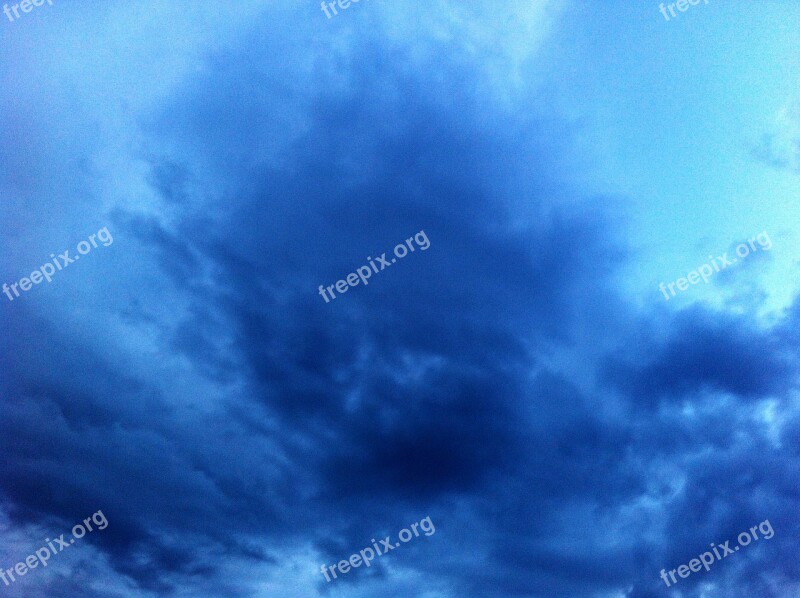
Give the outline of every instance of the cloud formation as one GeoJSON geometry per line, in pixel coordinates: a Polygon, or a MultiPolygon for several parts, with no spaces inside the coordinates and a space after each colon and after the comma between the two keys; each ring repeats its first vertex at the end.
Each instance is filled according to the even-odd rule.
{"type": "MultiPolygon", "coordinates": [[[[562,5],[545,3],[535,10],[436,2],[414,14],[373,1],[328,22],[315,8],[246,9],[247,15],[220,17],[220,40],[210,35],[213,9],[199,8],[202,25],[172,25],[151,15],[154,30],[118,35],[132,8],[106,9],[93,23],[108,22],[133,55],[127,68],[118,51],[88,60],[117,73],[107,86],[80,67],[55,63],[69,84],[88,79],[61,138],[52,139],[69,101],[31,116],[30,155],[51,155],[71,214],[61,237],[47,220],[3,243],[17,268],[61,239],[108,223],[116,242],[106,253],[23,302],[2,303],[0,422],[3,564],[7,568],[42,540],[101,508],[110,523],[51,571],[42,570],[7,589],[10,595],[126,596],[131,595],[524,597],[652,597],[664,593],[657,574],[768,518],[776,537],[681,584],[686,596],[751,595],[785,598],[798,586],[796,508],[800,301],[772,318],[699,304],[674,312],[633,302],[618,282],[635,253],[625,241],[627,222],[616,203],[578,193],[565,177],[581,130],[571,119],[531,116],[540,85],[531,62],[562,5]],[[317,295],[318,284],[333,281],[423,228],[432,245],[328,304],[317,295]],[[328,585],[318,570],[427,515],[438,531],[328,585]],[[181,33],[196,41],[163,54],[165,78],[138,87],[145,58],[181,33]],[[113,87],[137,92],[127,101],[113,87]],[[525,30],[538,35],[525,47],[525,30]]],[[[30,220],[43,180],[16,162],[14,223],[30,220]]],[[[10,156],[13,141],[3,140],[0,156],[10,156]]],[[[42,89],[66,85],[48,78],[42,89]]]]}

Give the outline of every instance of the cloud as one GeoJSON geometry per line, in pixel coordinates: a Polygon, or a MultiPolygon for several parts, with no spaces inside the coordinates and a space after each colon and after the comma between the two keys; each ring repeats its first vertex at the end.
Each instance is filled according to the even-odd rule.
{"type": "MultiPolygon", "coordinates": [[[[259,595],[650,596],[657,590],[659,569],[688,561],[708,545],[770,517],[776,538],[714,571],[713,583],[731,593],[777,596],[796,576],[792,546],[798,537],[792,486],[796,456],[797,323],[800,303],[768,325],[752,315],[697,307],[674,313],[632,305],[617,287],[617,275],[630,257],[621,215],[595,198],[576,197],[551,174],[570,152],[574,131],[565,122],[531,118],[527,104],[536,94],[526,69],[552,23],[547,7],[439,4],[419,9],[431,18],[410,38],[415,15],[396,5],[363,4],[333,19],[299,27],[301,9],[264,11],[245,27],[241,15],[223,20],[219,42],[197,33],[202,53],[184,48],[168,60],[170,79],[137,92],[134,111],[102,172],[77,170],[71,188],[117,190],[104,215],[112,224],[115,252],[97,256],[96,270],[78,270],[24,302],[2,303],[0,445],[9,462],[0,471],[7,536],[16,540],[4,563],[10,566],[40,540],[30,530],[54,532],[102,508],[110,527],[85,539],[87,562],[66,563],[59,576],[31,575],[12,591],[82,595],[259,595]],[[438,531],[327,586],[318,566],[335,562],[427,515],[438,531]],[[422,229],[432,242],[328,304],[316,293],[422,229]],[[496,80],[509,72],[520,76],[505,89],[496,80]],[[529,52],[521,47],[530,30],[539,36],[529,52]]],[[[153,35],[139,32],[131,42],[139,65],[153,35]]],[[[685,581],[688,596],[700,596],[700,578],[685,581]]],[[[124,90],[135,76],[116,60],[124,90]]],[[[95,146],[70,136],[88,156],[95,146]]],[[[107,16],[119,28],[122,11],[107,16]]]]}
{"type": "Polygon", "coordinates": [[[800,172],[800,103],[796,101],[789,103],[778,112],[775,117],[769,132],[764,133],[752,150],[753,156],[758,160],[777,169],[795,172],[800,172]]]}

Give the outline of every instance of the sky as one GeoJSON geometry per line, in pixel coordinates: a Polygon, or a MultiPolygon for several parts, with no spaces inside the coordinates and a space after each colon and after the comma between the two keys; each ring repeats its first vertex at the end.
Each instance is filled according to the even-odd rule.
{"type": "Polygon", "coordinates": [[[566,0],[362,0],[334,10],[315,1],[119,2],[48,0],[0,16],[0,594],[16,597],[195,597],[637,598],[792,597],[800,596],[800,523],[800,299],[800,4],[787,0],[703,0],[662,12],[656,0],[594,3],[566,0]]]}

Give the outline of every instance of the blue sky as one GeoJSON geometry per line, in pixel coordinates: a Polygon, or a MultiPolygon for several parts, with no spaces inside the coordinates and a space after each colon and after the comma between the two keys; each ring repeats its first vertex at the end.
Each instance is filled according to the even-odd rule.
{"type": "Polygon", "coordinates": [[[422,3],[362,0],[328,19],[317,2],[239,2],[234,6],[181,2],[102,3],[55,0],[11,21],[0,14],[0,277],[11,286],[106,227],[111,237],[45,281],[0,299],[0,568],[9,569],[52,538],[102,508],[109,524],[1,590],[12,596],[344,596],[628,598],[797,595],[799,382],[800,112],[800,6],[790,1],[703,1],[667,22],[655,2],[477,1],[432,0],[422,3]],[[320,570],[428,516],[437,530],[328,583],[320,570]],[[776,534],[668,587],[658,576],[768,519],[776,534]],[[431,242],[328,303],[317,292],[422,230],[431,242]],[[666,301],[659,289],[763,232],[772,242],[666,301]]]}

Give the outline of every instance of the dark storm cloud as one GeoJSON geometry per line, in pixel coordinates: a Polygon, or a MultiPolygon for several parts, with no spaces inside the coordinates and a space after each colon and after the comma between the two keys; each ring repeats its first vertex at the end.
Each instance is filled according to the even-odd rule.
{"type": "MultiPolygon", "coordinates": [[[[640,312],[616,293],[612,276],[627,258],[615,214],[582,198],[557,202],[545,171],[567,148],[570,128],[497,105],[482,90],[478,70],[444,41],[426,69],[418,69],[411,47],[373,35],[345,50],[295,26],[292,36],[276,35],[221,50],[171,97],[143,119],[149,184],[164,210],[116,209],[112,215],[120,233],[135,249],[103,287],[130,338],[113,338],[92,320],[87,333],[13,303],[0,307],[9,324],[0,345],[11,364],[9,378],[0,382],[4,505],[17,526],[45,520],[57,529],[103,507],[110,528],[88,539],[108,556],[111,569],[142,589],[165,595],[188,588],[201,595],[256,595],[263,575],[283,589],[323,580],[316,570],[295,569],[288,580],[281,565],[306,547],[330,564],[425,515],[432,515],[438,534],[383,559],[423,575],[416,594],[433,585],[453,596],[655,596],[659,569],[688,561],[706,546],[770,517],[777,531],[774,542],[716,567],[707,579],[769,596],[768,582],[749,575],[758,571],[797,578],[790,545],[798,536],[792,510],[798,426],[787,397],[796,387],[798,306],[770,329],[746,317],[696,308],[670,316],[640,312]],[[316,293],[422,229],[431,243],[329,303],[316,293]],[[758,400],[777,397],[785,428],[777,433],[754,414],[758,400]],[[130,355],[154,353],[152,368],[174,356],[185,360],[172,377],[153,372],[130,355]],[[300,59],[316,43],[323,45],[309,62],[300,59]],[[678,404],[695,408],[691,417],[680,412],[678,404]],[[598,361],[576,362],[572,351],[598,361]],[[653,330],[634,330],[644,320],[653,330]]],[[[401,594],[385,561],[337,581],[351,591],[374,579],[374,595],[401,594]]],[[[683,585],[697,596],[698,577],[683,585]]],[[[77,584],[59,588],[91,595],[77,584]]]]}
{"type": "Polygon", "coordinates": [[[679,313],[665,326],[666,342],[657,341],[653,338],[628,348],[625,356],[611,361],[607,373],[609,382],[620,386],[645,403],[661,399],[679,400],[693,394],[697,396],[706,391],[728,392],[743,398],[765,397],[774,394],[783,395],[796,385],[798,368],[796,348],[783,342],[778,330],[764,330],[748,318],[712,312],[702,308],[692,308],[679,313]],[[642,359],[642,352],[649,357],[642,359]]]}

